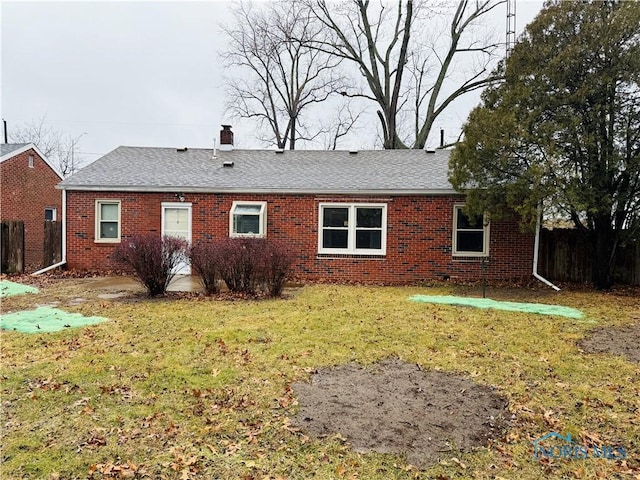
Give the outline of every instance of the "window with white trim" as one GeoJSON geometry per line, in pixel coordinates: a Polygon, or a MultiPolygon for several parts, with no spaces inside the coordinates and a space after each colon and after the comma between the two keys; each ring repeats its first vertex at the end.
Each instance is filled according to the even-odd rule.
{"type": "Polygon", "coordinates": [[[95,242],[120,242],[121,230],[121,204],[120,200],[96,200],[96,223],[95,242]]]}
{"type": "Polygon", "coordinates": [[[485,221],[485,216],[471,216],[464,213],[464,205],[454,205],[453,251],[453,256],[476,256],[474,257],[488,256],[489,252],[489,223],[485,221]]]}
{"type": "Polygon", "coordinates": [[[371,204],[323,203],[319,205],[319,240],[318,253],[343,254],[380,255],[386,255],[386,204],[371,204]]]}
{"type": "Polygon", "coordinates": [[[46,208],[45,209],[45,221],[56,221],[57,215],[57,209],[54,207],[48,207],[46,208]]]}
{"type": "Polygon", "coordinates": [[[230,213],[230,224],[229,237],[266,237],[266,226],[267,222],[266,207],[266,202],[247,202],[237,201],[233,203],[230,213]]]}

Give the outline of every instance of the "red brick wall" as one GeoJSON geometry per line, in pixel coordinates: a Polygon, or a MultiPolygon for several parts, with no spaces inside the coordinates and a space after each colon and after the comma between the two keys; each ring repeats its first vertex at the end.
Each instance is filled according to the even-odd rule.
{"type": "Polygon", "coordinates": [[[15,220],[24,220],[25,232],[25,264],[28,272],[42,267],[43,255],[45,208],[54,207],[57,211],[57,220],[62,220],[62,191],[54,188],[60,181],[59,177],[32,148],[5,161],[0,164],[0,181],[1,199],[0,215],[2,221],[15,220]],[[28,164],[30,155],[33,155],[33,169],[28,164]]]}
{"type": "MultiPolygon", "coordinates": [[[[325,195],[275,195],[185,194],[185,202],[192,203],[192,241],[228,236],[230,209],[234,200],[255,201],[267,201],[267,234],[269,238],[284,240],[296,254],[296,275],[300,280],[321,281],[344,281],[395,284],[414,283],[431,279],[443,279],[476,280],[481,278],[481,259],[452,258],[453,205],[462,201],[461,196],[366,196],[352,197],[325,195]],[[318,255],[318,222],[319,202],[349,202],[387,203],[387,254],[383,257],[330,256],[318,255]]],[[[175,194],[75,192],[68,192],[67,233],[67,258],[69,267],[77,269],[102,269],[119,268],[109,257],[115,245],[94,243],[95,199],[119,199],[122,203],[122,236],[128,236],[136,233],[161,232],[161,202],[176,202],[175,194]]],[[[493,222],[490,227],[490,255],[486,267],[486,276],[492,280],[530,277],[534,235],[521,233],[515,221],[493,222]]]]}

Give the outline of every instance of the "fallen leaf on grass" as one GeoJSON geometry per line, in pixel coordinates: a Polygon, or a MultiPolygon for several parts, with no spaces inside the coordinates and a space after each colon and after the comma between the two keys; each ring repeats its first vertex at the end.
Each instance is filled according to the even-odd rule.
{"type": "Polygon", "coordinates": [[[218,454],[218,450],[213,446],[210,444],[206,444],[206,447],[210,450],[212,454],[216,455],[218,454]]]}
{"type": "Polygon", "coordinates": [[[584,478],[585,470],[586,469],[582,466],[581,466],[576,469],[572,471],[572,472],[575,477],[575,478],[580,479],[584,478]]]}
{"type": "Polygon", "coordinates": [[[224,451],[224,455],[226,456],[230,456],[235,455],[240,449],[241,451],[241,445],[238,443],[233,443],[229,442],[225,447],[224,451]]]}
{"type": "Polygon", "coordinates": [[[339,433],[337,433],[330,439],[334,439],[339,441],[339,442],[343,443],[347,442],[347,439],[339,433]]]}
{"type": "Polygon", "coordinates": [[[84,397],[79,400],[75,402],[72,404],[72,408],[76,408],[80,406],[84,406],[92,399],[89,397],[84,397]]]}
{"type": "Polygon", "coordinates": [[[249,349],[246,349],[241,352],[241,354],[242,360],[245,365],[251,361],[251,355],[248,350],[249,349]]]}
{"type": "Polygon", "coordinates": [[[115,478],[133,478],[137,475],[145,475],[145,470],[143,465],[137,465],[130,462],[122,465],[110,463],[102,463],[91,465],[88,471],[90,478],[96,472],[108,477],[115,478]]]}
{"type": "Polygon", "coordinates": [[[221,339],[217,339],[216,342],[216,343],[218,346],[219,350],[222,355],[226,355],[228,351],[228,348],[225,342],[221,339]]]}
{"type": "Polygon", "coordinates": [[[298,404],[297,400],[294,395],[294,393],[291,386],[287,386],[285,391],[285,395],[277,399],[278,403],[281,408],[286,408],[290,406],[298,404]]]}
{"type": "Polygon", "coordinates": [[[88,415],[95,412],[93,411],[95,411],[91,406],[87,405],[80,411],[80,414],[84,415],[88,415]]]}
{"type": "Polygon", "coordinates": [[[605,443],[599,435],[593,432],[583,431],[580,436],[583,444],[588,446],[601,445],[605,443]]]}
{"type": "Polygon", "coordinates": [[[551,411],[553,410],[549,410],[545,412],[544,412],[543,416],[545,420],[550,427],[554,427],[558,425],[559,423],[560,422],[556,419],[552,417],[554,416],[556,412],[551,411]]]}
{"type": "Polygon", "coordinates": [[[521,436],[519,432],[515,431],[512,431],[506,434],[506,442],[511,444],[516,443],[517,443],[521,440],[521,436]]]}
{"type": "Polygon", "coordinates": [[[467,464],[459,460],[458,458],[454,457],[450,459],[452,460],[451,461],[459,465],[462,469],[466,469],[467,468],[467,464]]]}

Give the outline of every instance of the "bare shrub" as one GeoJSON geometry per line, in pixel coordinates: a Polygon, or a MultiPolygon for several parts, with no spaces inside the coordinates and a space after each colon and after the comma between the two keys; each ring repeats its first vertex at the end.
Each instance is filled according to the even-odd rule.
{"type": "Polygon", "coordinates": [[[221,246],[220,242],[209,241],[211,242],[200,242],[192,246],[188,252],[192,268],[199,276],[206,294],[211,295],[219,292],[218,281],[220,278],[220,269],[219,265],[221,260],[221,246]]]}
{"type": "Polygon", "coordinates": [[[143,234],[124,239],[116,248],[112,255],[115,260],[124,264],[132,269],[136,278],[147,290],[150,297],[164,294],[175,275],[175,268],[178,264],[186,259],[187,242],[182,239],[166,236],[161,237],[153,234],[143,234]]]}
{"type": "Polygon", "coordinates": [[[267,294],[272,297],[279,297],[282,293],[294,259],[294,255],[290,252],[283,243],[275,241],[269,241],[264,246],[262,263],[263,267],[261,277],[267,294]]]}
{"type": "Polygon", "coordinates": [[[218,240],[220,249],[219,269],[220,275],[230,291],[240,293],[255,294],[260,267],[259,260],[259,251],[263,245],[265,240],[261,238],[228,238],[218,240]]]}
{"type": "Polygon", "coordinates": [[[222,279],[229,290],[233,292],[254,295],[259,292],[263,292],[272,297],[280,296],[282,292],[293,261],[293,255],[288,252],[284,244],[263,238],[225,238],[206,243],[198,243],[191,248],[190,255],[193,269],[200,275],[205,290],[208,294],[217,293],[217,279],[222,279]]]}

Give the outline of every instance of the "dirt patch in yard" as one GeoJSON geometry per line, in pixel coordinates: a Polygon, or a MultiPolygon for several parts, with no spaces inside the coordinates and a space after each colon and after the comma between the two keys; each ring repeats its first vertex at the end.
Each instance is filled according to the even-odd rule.
{"type": "Polygon", "coordinates": [[[486,445],[493,439],[499,438],[509,422],[506,400],[489,387],[480,385],[464,377],[436,371],[423,371],[419,366],[395,360],[388,360],[367,368],[352,364],[320,370],[313,374],[310,383],[294,383],[293,388],[301,408],[292,421],[311,435],[321,438],[339,433],[356,451],[405,454],[409,463],[422,468],[455,454],[456,448],[464,451],[486,445]]]}
{"type": "Polygon", "coordinates": [[[608,353],[622,355],[634,362],[640,362],[640,320],[634,325],[623,327],[607,327],[594,329],[590,337],[581,341],[579,345],[582,350],[588,353],[608,353]]]}

